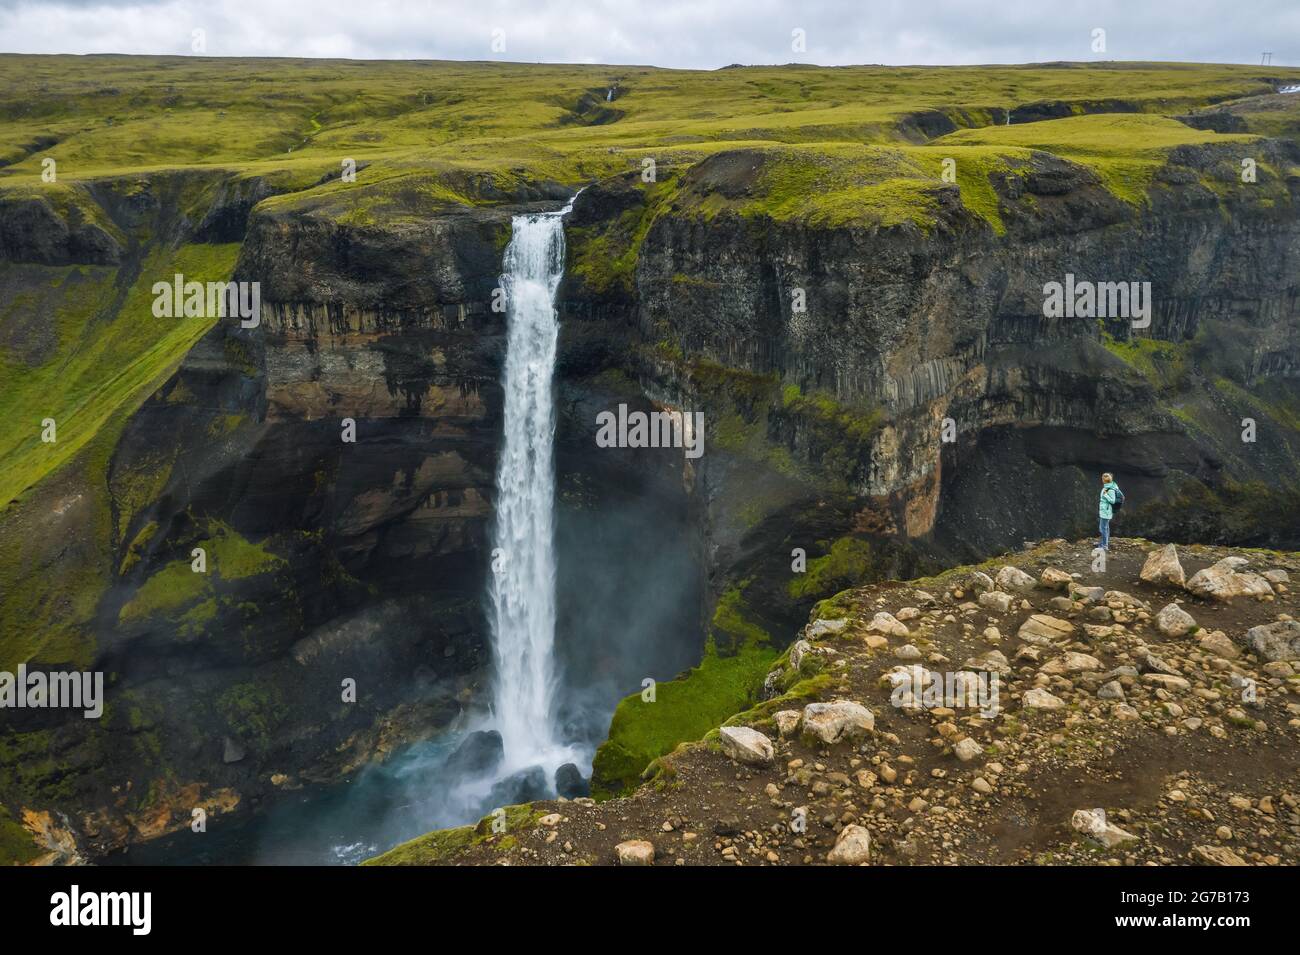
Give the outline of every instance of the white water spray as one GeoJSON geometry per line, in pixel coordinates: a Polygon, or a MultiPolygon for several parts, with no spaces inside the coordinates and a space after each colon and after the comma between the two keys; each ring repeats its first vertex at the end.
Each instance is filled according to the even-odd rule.
{"type": "Polygon", "coordinates": [[[490,622],[497,670],[494,710],[504,749],[503,773],[539,764],[551,772],[574,755],[556,739],[554,728],[555,665],[554,661],[556,565],[554,550],[554,431],[553,378],[558,332],[554,297],[564,269],[565,251],[562,217],[572,209],[572,201],[560,212],[515,216],[503,266],[502,286],[506,293],[508,330],[504,385],[504,444],[497,469],[490,622]]]}

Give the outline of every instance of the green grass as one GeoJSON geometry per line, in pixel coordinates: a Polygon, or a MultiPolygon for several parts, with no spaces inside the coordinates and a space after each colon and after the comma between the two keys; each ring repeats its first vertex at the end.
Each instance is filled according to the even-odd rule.
{"type": "Polygon", "coordinates": [[[720,598],[713,620],[713,632],[699,665],[677,679],[658,683],[654,702],[645,702],[638,693],[626,698],[616,707],[606,742],[599,748],[593,763],[592,793],[600,798],[616,795],[636,785],[647,766],[655,759],[672,751],[682,742],[698,740],[735,713],[748,708],[778,654],[766,632],[747,613],[740,589],[731,589],[720,598]]]}
{"type": "Polygon", "coordinates": [[[805,573],[794,576],[787,586],[790,597],[798,599],[836,592],[863,582],[872,565],[871,544],[861,539],[846,537],[834,541],[826,555],[809,560],[805,573]]]}
{"type": "Polygon", "coordinates": [[[1129,203],[1142,204],[1154,175],[1166,162],[1169,151],[1178,146],[1207,143],[1249,143],[1255,138],[1250,135],[1224,135],[1194,129],[1176,120],[1162,116],[1139,114],[1102,114],[1078,116],[1041,122],[958,131],[935,141],[934,146],[979,146],[1005,148],[1010,147],[1047,152],[1089,167],[1109,190],[1129,203]]]}
{"type": "Polygon", "coordinates": [[[436,865],[449,863],[466,850],[481,845],[491,845],[500,852],[518,845],[516,833],[534,827],[543,814],[526,805],[502,807],[503,813],[497,816],[489,815],[476,824],[434,831],[413,839],[361,864],[369,866],[436,865]],[[495,832],[493,827],[498,818],[504,827],[504,832],[495,832]]]}
{"type": "Polygon", "coordinates": [[[13,817],[3,804],[0,804],[0,866],[26,864],[39,857],[41,853],[34,841],[30,832],[13,817]]]}
{"type": "Polygon", "coordinates": [[[1187,386],[1190,373],[1190,362],[1189,349],[1185,344],[1149,338],[1136,337],[1121,342],[1104,333],[1103,344],[1107,350],[1124,361],[1140,373],[1157,392],[1167,393],[1180,391],[1187,386]]]}
{"type": "Polygon", "coordinates": [[[181,620],[183,631],[199,628],[215,616],[215,580],[230,581],[276,571],[288,565],[284,559],[268,551],[264,545],[250,543],[229,527],[214,523],[209,530],[210,536],[194,543],[206,551],[206,573],[194,572],[190,556],[170,562],[148,578],[120,611],[120,621],[125,624],[158,615],[176,617],[183,608],[189,611],[181,620]]]}
{"type": "MultiPolygon", "coordinates": [[[[108,176],[200,168],[268,179],[281,190],[304,193],[271,201],[286,208],[321,209],[360,225],[409,212],[409,198],[460,204],[497,201],[524,181],[551,180],[572,185],[639,168],[644,157],[654,158],[662,175],[727,149],[776,147],[794,162],[773,164],[759,208],[826,222],[872,220],[888,223],[923,220],[938,178],[935,146],[958,150],[958,182],[964,199],[978,214],[996,221],[985,174],[1021,149],[1063,149],[1097,167],[1109,184],[1133,198],[1162,150],[1179,142],[1215,139],[1160,117],[1272,90],[1256,67],[1182,64],[1079,64],[1045,67],[757,67],[704,72],[630,67],[412,61],[228,60],[193,57],[59,57],[0,55],[0,162],[0,190],[40,188],[41,159],[58,160],[60,189],[108,176]],[[1064,102],[1080,113],[1105,100],[1120,100],[1140,114],[1098,119],[1088,116],[1010,128],[993,125],[995,112],[1040,102],[1064,102]],[[940,112],[962,130],[917,151],[912,116],[940,112]],[[615,81],[621,89],[608,122],[593,125],[587,105],[615,81]],[[354,183],[315,184],[338,171],[345,157],[363,166],[354,183]],[[826,191],[803,191],[820,182],[826,191]]],[[[1300,78],[1298,70],[1273,69],[1270,76],[1300,78]]],[[[1289,129],[1288,120],[1269,114],[1272,128],[1289,129]]]]}
{"type": "MultiPolygon", "coordinates": [[[[97,267],[0,264],[0,283],[25,290],[28,298],[7,303],[0,315],[0,327],[10,328],[34,312],[53,325],[46,354],[34,365],[12,347],[0,349],[0,376],[7,384],[0,392],[0,508],[72,459],[119,410],[135,408],[172,373],[189,349],[217,320],[198,318],[159,319],[152,316],[152,283],[177,272],[201,282],[229,279],[238,253],[238,245],[187,245],[173,252],[157,249],[148,257],[135,282],[118,302],[111,269],[97,267]],[[56,442],[42,442],[42,421],[49,418],[56,422],[56,442]]],[[[33,329],[28,337],[43,337],[33,329]]]]}

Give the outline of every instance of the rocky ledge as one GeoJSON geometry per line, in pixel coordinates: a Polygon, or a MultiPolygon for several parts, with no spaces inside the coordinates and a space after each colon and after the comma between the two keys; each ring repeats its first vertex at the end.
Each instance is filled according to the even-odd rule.
{"type": "Polygon", "coordinates": [[[905,583],[889,582],[848,590],[818,604],[802,633],[769,676],[763,702],[649,766],[643,784],[626,798],[559,800],[509,808],[473,826],[430,833],[372,860],[373,864],[687,865],[930,864],[1279,865],[1300,863],[1300,630],[1289,580],[1300,568],[1300,554],[1195,546],[1182,549],[1124,538],[1115,542],[1103,568],[1086,542],[1049,541],[988,562],[905,583]]]}

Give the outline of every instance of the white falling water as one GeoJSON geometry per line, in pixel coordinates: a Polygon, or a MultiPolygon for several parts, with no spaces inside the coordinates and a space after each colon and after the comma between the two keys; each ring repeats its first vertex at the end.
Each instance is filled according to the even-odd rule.
{"type": "Polygon", "coordinates": [[[512,237],[505,253],[502,286],[506,293],[508,330],[504,385],[504,443],[497,470],[493,550],[494,564],[490,589],[492,638],[497,670],[494,710],[504,749],[503,773],[540,764],[550,772],[573,756],[555,737],[553,708],[556,679],[554,661],[556,567],[554,549],[553,375],[558,333],[554,296],[563,274],[565,251],[562,217],[572,208],[572,202],[559,212],[514,216],[512,237]]]}

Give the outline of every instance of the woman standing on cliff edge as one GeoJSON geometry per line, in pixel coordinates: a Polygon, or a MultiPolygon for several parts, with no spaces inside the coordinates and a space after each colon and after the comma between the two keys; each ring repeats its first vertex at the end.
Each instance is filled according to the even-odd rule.
{"type": "Polygon", "coordinates": [[[1099,520],[1100,540],[1098,547],[1103,550],[1109,550],[1109,526],[1115,510],[1121,507],[1124,499],[1123,493],[1113,479],[1113,475],[1108,472],[1101,475],[1102,485],[1099,504],[1099,520]]]}

